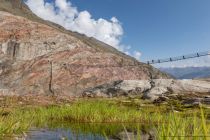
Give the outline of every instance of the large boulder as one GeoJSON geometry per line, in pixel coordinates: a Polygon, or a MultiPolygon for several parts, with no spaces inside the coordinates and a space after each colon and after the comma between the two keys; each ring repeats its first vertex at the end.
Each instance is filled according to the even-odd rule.
{"type": "Polygon", "coordinates": [[[148,99],[152,101],[158,100],[160,98],[166,98],[171,97],[171,95],[185,96],[189,95],[192,97],[206,97],[210,96],[210,82],[205,81],[193,80],[183,80],[163,79],[158,79],[154,80],[127,80],[114,82],[107,84],[95,87],[96,88],[87,89],[83,94],[83,96],[95,97],[99,97],[97,96],[100,95],[100,97],[112,97],[127,96],[131,96],[135,95],[136,96],[140,96],[145,99],[148,99]]]}

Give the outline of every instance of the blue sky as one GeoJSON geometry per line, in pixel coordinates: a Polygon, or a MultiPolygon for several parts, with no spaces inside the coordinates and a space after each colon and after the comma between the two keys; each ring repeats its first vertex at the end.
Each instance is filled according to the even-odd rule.
{"type": "MultiPolygon", "coordinates": [[[[166,58],[172,56],[176,56],[202,51],[210,50],[210,0],[70,0],[73,7],[77,7],[77,11],[87,11],[91,14],[92,18],[97,19],[102,18],[108,20],[113,17],[116,17],[119,21],[124,31],[122,38],[121,44],[131,46],[131,51],[140,51],[142,55],[140,59],[142,61],[159,58],[166,58]]],[[[46,2],[55,2],[55,1],[49,0],[46,2]]]]}
{"type": "Polygon", "coordinates": [[[155,58],[163,58],[175,55],[179,55],[201,51],[210,50],[210,0],[71,0],[73,4],[77,5],[80,10],[88,10],[96,19],[101,17],[109,19],[112,15],[113,16],[117,17],[122,24],[124,31],[123,42],[132,46],[132,49],[138,50],[142,52],[142,59],[145,60],[155,58]]]}

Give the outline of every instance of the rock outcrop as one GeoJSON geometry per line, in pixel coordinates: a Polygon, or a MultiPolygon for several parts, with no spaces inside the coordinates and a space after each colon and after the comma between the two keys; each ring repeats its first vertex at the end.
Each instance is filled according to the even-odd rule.
{"type": "MultiPolygon", "coordinates": [[[[83,96],[88,97],[109,97],[130,96],[139,96],[145,99],[148,99],[152,101],[156,101],[160,99],[165,99],[176,96],[188,96],[191,98],[195,97],[197,98],[201,97],[202,98],[208,98],[210,95],[210,82],[205,81],[193,80],[184,80],[162,79],[158,79],[156,80],[128,80],[112,82],[108,84],[101,85],[94,88],[88,89],[84,91],[83,96]]],[[[208,101],[206,100],[208,99],[204,100],[202,101],[208,101]]]]}
{"type": "Polygon", "coordinates": [[[139,62],[133,58],[122,53],[110,46],[93,38],[89,38],[84,35],[69,31],[53,23],[41,19],[35,16],[21,0],[0,0],[0,80],[0,95],[21,95],[30,94],[53,95],[59,95],[80,96],[84,89],[92,87],[113,81],[122,80],[138,80],[142,79],[146,80],[154,78],[155,79],[169,78],[171,77],[150,66],[139,62]]]}

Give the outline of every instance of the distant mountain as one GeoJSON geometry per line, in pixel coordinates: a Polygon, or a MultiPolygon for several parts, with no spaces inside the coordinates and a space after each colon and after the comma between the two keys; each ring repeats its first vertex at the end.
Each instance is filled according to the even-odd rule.
{"type": "Polygon", "coordinates": [[[178,79],[190,79],[201,78],[205,78],[210,77],[210,67],[186,67],[184,68],[160,68],[160,70],[169,74],[173,76],[178,79]]]}

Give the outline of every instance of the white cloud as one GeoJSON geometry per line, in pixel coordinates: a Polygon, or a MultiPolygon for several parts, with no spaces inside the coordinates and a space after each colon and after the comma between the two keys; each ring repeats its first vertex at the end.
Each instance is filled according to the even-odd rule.
{"type": "Polygon", "coordinates": [[[142,53],[138,51],[134,51],[134,57],[138,60],[140,60],[141,54],[142,53]]]}
{"type": "Polygon", "coordinates": [[[104,42],[116,48],[121,51],[125,52],[127,54],[131,54],[138,59],[139,59],[141,55],[140,52],[135,51],[130,53],[130,46],[123,45],[121,42],[121,38],[124,34],[123,29],[121,24],[116,17],[112,17],[110,20],[106,20],[102,18],[97,19],[97,20],[92,18],[91,14],[87,11],[81,11],[81,12],[77,10],[77,7],[72,6],[71,2],[67,0],[56,0],[53,2],[46,2],[43,0],[27,0],[26,3],[32,11],[40,17],[46,20],[48,20],[56,23],[70,30],[85,34],[90,37],[94,37],[99,40],[104,42]]]}

